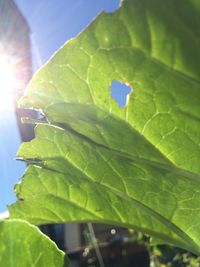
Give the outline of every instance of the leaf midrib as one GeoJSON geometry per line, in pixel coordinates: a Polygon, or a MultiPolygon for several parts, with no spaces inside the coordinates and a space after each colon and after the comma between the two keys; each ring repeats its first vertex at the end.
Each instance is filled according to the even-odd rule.
{"type": "MultiPolygon", "coordinates": [[[[169,165],[162,163],[158,163],[158,162],[139,157],[136,157],[127,153],[105,146],[107,145],[100,144],[91,139],[83,134],[78,132],[72,128],[68,125],[65,125],[57,123],[49,123],[51,124],[41,122],[37,124],[42,125],[46,125],[49,127],[54,127],[64,131],[69,132],[88,142],[93,145],[104,149],[110,153],[111,153],[117,156],[136,162],[149,165],[150,166],[158,168],[162,170],[166,170],[170,172],[173,172],[178,175],[184,176],[184,177],[189,179],[193,179],[196,181],[200,181],[200,175],[183,169],[176,166],[175,166],[173,162],[169,161],[169,165]]],[[[168,160],[162,152],[151,143],[143,136],[145,140],[149,142],[160,154],[168,160]]],[[[26,158],[22,156],[23,160],[28,161],[30,160],[30,158],[26,158]]],[[[45,160],[50,158],[46,157],[39,160],[45,160]]],[[[136,132],[138,130],[132,129],[136,132]]],[[[128,126],[130,127],[129,123],[128,126]]]]}

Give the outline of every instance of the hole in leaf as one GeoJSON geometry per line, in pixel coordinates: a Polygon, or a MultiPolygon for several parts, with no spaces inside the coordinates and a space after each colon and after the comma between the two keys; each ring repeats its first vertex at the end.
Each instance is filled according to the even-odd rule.
{"type": "Polygon", "coordinates": [[[128,103],[128,99],[130,94],[132,90],[130,86],[124,83],[122,83],[118,81],[113,81],[110,87],[110,92],[112,97],[117,103],[120,107],[125,107],[128,103]]]}
{"type": "Polygon", "coordinates": [[[121,4],[121,0],[114,0],[110,1],[106,0],[104,5],[104,11],[107,13],[112,13],[116,11],[118,8],[119,10],[119,8],[121,4]]]}

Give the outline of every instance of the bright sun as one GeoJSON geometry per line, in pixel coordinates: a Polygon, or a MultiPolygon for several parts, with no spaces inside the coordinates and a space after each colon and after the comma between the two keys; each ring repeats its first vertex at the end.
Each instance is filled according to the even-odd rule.
{"type": "Polygon", "coordinates": [[[11,67],[4,57],[1,57],[0,55],[0,108],[1,112],[3,110],[12,104],[12,95],[15,85],[16,81],[15,80],[13,71],[11,67]]]}

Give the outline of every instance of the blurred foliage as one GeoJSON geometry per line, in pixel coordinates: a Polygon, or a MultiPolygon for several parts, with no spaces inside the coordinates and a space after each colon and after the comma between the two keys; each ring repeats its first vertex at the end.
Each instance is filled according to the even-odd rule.
{"type": "Polygon", "coordinates": [[[191,253],[181,249],[164,245],[159,245],[157,246],[152,246],[150,249],[150,254],[151,262],[150,267],[199,267],[200,265],[200,257],[198,257],[191,253]]]}
{"type": "Polygon", "coordinates": [[[142,232],[135,231],[131,229],[130,231],[129,229],[130,235],[130,241],[139,243],[140,244],[144,244],[147,248],[149,252],[150,258],[150,267],[199,267],[200,265],[200,256],[197,256],[192,253],[179,248],[167,245],[152,245],[151,242],[151,238],[141,233],[142,232]]]}

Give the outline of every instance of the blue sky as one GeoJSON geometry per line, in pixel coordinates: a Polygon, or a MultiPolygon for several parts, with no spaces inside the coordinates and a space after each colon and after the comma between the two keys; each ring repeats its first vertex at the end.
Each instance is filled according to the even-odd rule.
{"type": "Polygon", "coordinates": [[[25,16],[29,24],[31,29],[34,42],[37,46],[42,62],[46,62],[53,53],[70,38],[75,37],[79,33],[97,16],[99,12],[103,10],[107,12],[111,12],[115,10],[119,5],[119,0],[57,0],[59,1],[51,0],[36,0],[32,1],[22,0],[15,0],[22,12],[25,16]]]}
{"type": "MultiPolygon", "coordinates": [[[[76,36],[80,32],[97,16],[100,11],[113,12],[119,5],[119,0],[36,0],[32,1],[22,0],[15,0],[15,1],[27,20],[29,24],[31,31],[32,53],[34,70],[47,61],[52,54],[69,39],[76,36]]],[[[20,162],[15,160],[17,150],[20,144],[20,138],[14,113],[10,104],[10,106],[4,112],[0,110],[0,159],[1,163],[0,174],[0,212],[6,210],[6,205],[7,205],[15,201],[15,196],[13,190],[14,184],[18,182],[22,176],[26,166],[20,162]]]]}

